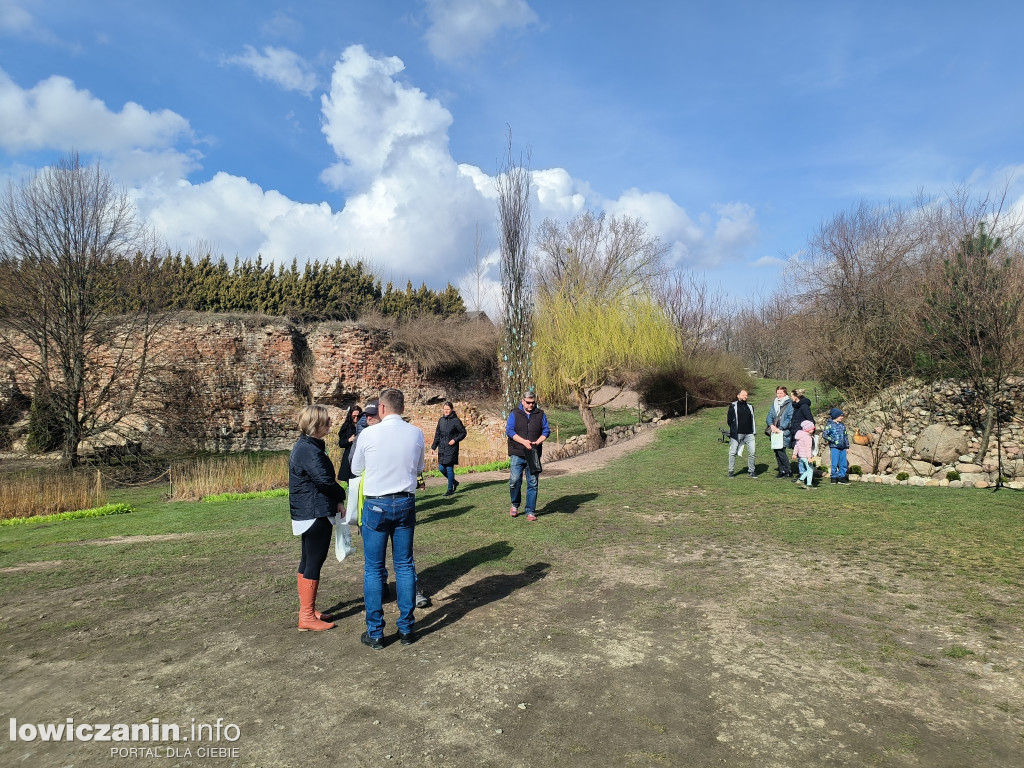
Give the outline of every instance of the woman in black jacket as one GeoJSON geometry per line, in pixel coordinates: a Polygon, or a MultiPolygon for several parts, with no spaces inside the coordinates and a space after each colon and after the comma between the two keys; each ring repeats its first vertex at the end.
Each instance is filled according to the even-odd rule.
{"type": "MultiPolygon", "coordinates": [[[[814,422],[814,418],[811,411],[811,402],[805,395],[806,389],[798,388],[793,390],[790,396],[793,404],[792,415],[790,420],[791,432],[789,448],[794,448],[796,443],[796,436],[799,431],[799,425],[806,421],[814,422]]],[[[792,470],[789,475],[792,476],[792,470]]]]}
{"type": "Polygon", "coordinates": [[[329,551],[334,524],[338,522],[337,515],[345,515],[345,490],[336,482],[334,467],[326,452],[324,438],[331,430],[331,419],[324,405],[311,405],[303,408],[299,415],[298,426],[302,433],[291,451],[289,466],[289,502],[293,535],[301,536],[302,552],[298,570],[298,589],[300,604],[298,627],[300,631],[329,629],[335,626],[334,622],[325,621],[323,615],[316,611],[315,603],[321,569],[329,551]]]}
{"type": "Polygon", "coordinates": [[[454,477],[454,468],[459,462],[459,443],[466,438],[467,432],[463,424],[454,411],[452,402],[448,401],[443,404],[443,413],[438,422],[432,446],[432,452],[436,450],[439,469],[448,481],[448,488],[445,497],[452,496],[459,484],[454,477]]]}
{"type": "Polygon", "coordinates": [[[339,465],[338,480],[344,482],[352,479],[351,466],[351,451],[357,434],[356,425],[362,415],[362,408],[356,404],[351,406],[346,414],[344,422],[339,430],[338,445],[343,451],[339,465]]]}

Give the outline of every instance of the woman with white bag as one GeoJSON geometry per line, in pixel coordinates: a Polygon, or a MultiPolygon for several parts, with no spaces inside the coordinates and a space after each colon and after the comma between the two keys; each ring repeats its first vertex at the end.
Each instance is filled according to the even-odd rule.
{"type": "Polygon", "coordinates": [[[319,631],[333,628],[336,624],[324,620],[323,615],[316,611],[315,604],[321,569],[329,551],[333,526],[345,508],[345,492],[335,479],[335,469],[327,454],[324,439],[331,429],[331,419],[325,406],[317,404],[304,407],[297,420],[301,434],[291,452],[289,463],[289,503],[293,535],[301,536],[302,550],[297,577],[300,606],[298,625],[300,631],[319,631]]]}
{"type": "Polygon", "coordinates": [[[771,439],[771,446],[777,461],[777,478],[792,477],[792,470],[790,460],[786,449],[789,443],[791,433],[790,429],[793,410],[793,403],[785,386],[779,386],[776,391],[776,398],[773,402],[766,418],[766,435],[771,439]]]}

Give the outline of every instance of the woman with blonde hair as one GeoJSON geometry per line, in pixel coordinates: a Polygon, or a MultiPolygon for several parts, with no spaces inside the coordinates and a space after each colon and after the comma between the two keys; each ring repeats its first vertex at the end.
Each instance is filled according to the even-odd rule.
{"type": "Polygon", "coordinates": [[[329,551],[334,526],[345,511],[345,490],[337,483],[334,467],[326,452],[324,437],[331,431],[331,419],[326,406],[317,404],[304,407],[298,416],[298,426],[301,433],[291,452],[289,464],[289,501],[293,535],[301,536],[302,551],[298,569],[298,588],[300,607],[298,623],[299,631],[318,631],[333,628],[335,624],[326,619],[315,608],[320,572],[329,551]]]}

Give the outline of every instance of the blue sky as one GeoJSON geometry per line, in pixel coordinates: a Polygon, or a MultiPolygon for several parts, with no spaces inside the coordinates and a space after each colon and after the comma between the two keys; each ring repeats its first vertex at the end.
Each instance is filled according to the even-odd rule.
{"type": "Polygon", "coordinates": [[[786,283],[786,260],[799,252],[823,219],[858,202],[911,198],[919,191],[940,195],[963,183],[982,195],[1010,183],[1009,201],[1024,206],[1024,67],[1019,56],[1024,5],[1012,2],[620,2],[552,0],[397,0],[312,2],[105,0],[0,0],[0,178],[19,179],[72,149],[101,164],[134,195],[140,211],[176,250],[272,259],[363,258],[389,279],[459,284],[472,268],[476,230],[496,279],[494,181],[509,126],[517,151],[529,148],[535,181],[533,219],[568,218],[586,208],[643,217],[667,245],[674,263],[692,268],[739,298],[786,283]]]}

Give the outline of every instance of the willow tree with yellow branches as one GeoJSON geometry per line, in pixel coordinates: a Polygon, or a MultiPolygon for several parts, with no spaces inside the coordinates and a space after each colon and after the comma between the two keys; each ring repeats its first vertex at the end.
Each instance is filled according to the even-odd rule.
{"type": "Polygon", "coordinates": [[[537,384],[547,397],[575,401],[586,429],[589,447],[602,447],[605,438],[591,410],[609,402],[594,402],[594,396],[606,383],[623,380],[626,375],[675,362],[680,354],[678,334],[662,303],[655,300],[656,288],[665,278],[664,256],[667,250],[657,237],[649,234],[644,219],[626,216],[617,217],[586,211],[564,223],[547,218],[539,228],[537,242],[537,309],[534,322],[536,346],[534,367],[537,384]]]}
{"type": "Polygon", "coordinates": [[[642,293],[631,294],[609,303],[589,295],[581,297],[559,292],[544,295],[539,302],[535,323],[535,373],[538,387],[550,399],[575,401],[586,429],[589,448],[598,448],[604,444],[604,435],[592,409],[608,402],[594,402],[594,396],[603,386],[632,372],[665,366],[676,360],[680,353],[678,335],[671,320],[662,307],[649,296],[642,293]]]}

